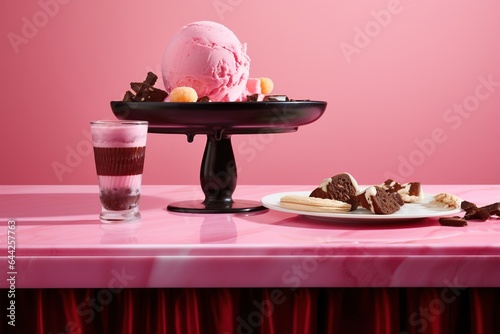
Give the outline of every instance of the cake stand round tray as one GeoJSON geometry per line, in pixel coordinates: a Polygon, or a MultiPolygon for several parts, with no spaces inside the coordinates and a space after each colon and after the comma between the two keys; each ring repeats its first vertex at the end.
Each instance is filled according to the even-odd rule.
{"type": "Polygon", "coordinates": [[[148,132],[164,134],[183,134],[187,136],[188,142],[192,142],[195,135],[207,135],[207,140],[201,164],[200,175],[201,187],[206,199],[170,203],[166,208],[171,211],[186,213],[241,213],[267,210],[260,202],[254,201],[233,199],[232,195],[237,185],[237,176],[236,163],[230,136],[243,134],[282,133],[296,132],[299,127],[316,121],[325,111],[327,103],[322,101],[298,100],[282,102],[275,101],[261,102],[207,102],[185,103],[159,102],[133,102],[111,101],[111,107],[114,114],[120,120],[141,120],[148,121],[148,132]]]}

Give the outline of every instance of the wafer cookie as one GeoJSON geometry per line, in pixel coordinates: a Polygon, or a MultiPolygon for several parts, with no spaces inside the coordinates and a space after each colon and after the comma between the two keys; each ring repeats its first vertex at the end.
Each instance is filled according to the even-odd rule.
{"type": "Polygon", "coordinates": [[[287,195],[280,198],[280,205],[283,207],[294,210],[307,211],[314,212],[337,213],[344,213],[350,211],[351,205],[347,203],[335,200],[296,195],[287,195]]]}

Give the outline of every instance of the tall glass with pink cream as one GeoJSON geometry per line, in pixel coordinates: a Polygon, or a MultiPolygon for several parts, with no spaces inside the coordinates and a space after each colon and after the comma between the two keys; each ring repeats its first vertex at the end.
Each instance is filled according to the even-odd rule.
{"type": "Polygon", "coordinates": [[[109,121],[91,121],[91,128],[94,150],[94,155],[102,208],[100,215],[100,220],[105,223],[126,222],[140,221],[139,204],[145,155],[148,126],[147,121],[131,121],[111,120],[109,121]]]}

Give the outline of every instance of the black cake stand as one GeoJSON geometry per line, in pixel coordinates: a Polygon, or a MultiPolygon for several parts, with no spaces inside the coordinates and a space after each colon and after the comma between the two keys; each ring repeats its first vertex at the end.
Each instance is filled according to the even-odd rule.
{"type": "Polygon", "coordinates": [[[200,177],[201,188],[205,196],[204,200],[175,202],[168,205],[167,209],[174,212],[191,213],[239,213],[266,210],[258,201],[238,200],[231,198],[237,184],[237,176],[236,163],[231,142],[231,136],[240,134],[285,133],[297,131],[298,127],[314,122],[324,113],[327,103],[323,101],[298,100],[282,102],[275,101],[259,102],[207,102],[185,103],[159,102],[133,102],[111,101],[111,107],[113,112],[118,119],[125,120],[143,120],[149,123],[148,132],[164,134],[183,134],[187,136],[188,142],[192,142],[195,135],[207,135],[207,140],[201,164],[200,177]]]}

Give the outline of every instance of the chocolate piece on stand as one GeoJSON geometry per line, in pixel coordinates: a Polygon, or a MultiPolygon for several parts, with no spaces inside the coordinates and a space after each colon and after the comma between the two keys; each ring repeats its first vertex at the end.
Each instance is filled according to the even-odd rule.
{"type": "Polygon", "coordinates": [[[208,96],[202,96],[204,97],[200,97],[197,101],[198,102],[210,102],[210,100],[208,96]]]}
{"type": "Polygon", "coordinates": [[[286,102],[291,100],[285,95],[266,95],[265,97],[264,95],[263,101],[270,102],[286,102]]]}
{"type": "Polygon", "coordinates": [[[134,82],[130,84],[133,91],[137,93],[144,89],[148,88],[148,86],[154,86],[158,78],[157,75],[151,72],[148,72],[147,75],[146,79],[141,83],[139,82],[134,82]],[[144,88],[140,88],[144,85],[146,86],[144,88]]]}
{"type": "Polygon", "coordinates": [[[167,91],[153,87],[156,82],[158,77],[152,72],[148,72],[147,76],[144,82],[140,83],[138,82],[134,82],[130,83],[131,88],[135,93],[135,95],[129,91],[126,92],[123,101],[128,102],[163,102],[168,95],[167,91]]]}
{"type": "Polygon", "coordinates": [[[149,86],[154,86],[158,78],[158,76],[152,72],[151,71],[147,73],[147,76],[144,82],[145,83],[151,85],[149,86]]]}
{"type": "Polygon", "coordinates": [[[143,83],[140,88],[135,97],[135,101],[142,102],[163,102],[164,100],[168,95],[168,93],[160,89],[155,88],[147,84],[143,83]]]}
{"type": "Polygon", "coordinates": [[[135,95],[131,92],[130,91],[126,91],[125,96],[124,94],[123,101],[126,102],[133,102],[134,100],[135,95]]]}
{"type": "Polygon", "coordinates": [[[248,102],[254,102],[258,101],[259,95],[260,94],[254,94],[250,95],[247,95],[246,100],[248,102]]]}
{"type": "Polygon", "coordinates": [[[132,90],[136,93],[137,93],[142,90],[143,83],[139,82],[133,82],[129,84],[131,85],[130,86],[132,90]]]}

